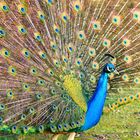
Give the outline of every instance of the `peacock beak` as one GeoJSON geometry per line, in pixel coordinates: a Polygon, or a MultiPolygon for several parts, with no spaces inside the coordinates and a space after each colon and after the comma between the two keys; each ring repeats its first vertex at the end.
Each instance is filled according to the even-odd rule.
{"type": "Polygon", "coordinates": [[[115,69],[114,73],[118,75],[119,75],[119,71],[118,73],[117,69],[115,69]]]}

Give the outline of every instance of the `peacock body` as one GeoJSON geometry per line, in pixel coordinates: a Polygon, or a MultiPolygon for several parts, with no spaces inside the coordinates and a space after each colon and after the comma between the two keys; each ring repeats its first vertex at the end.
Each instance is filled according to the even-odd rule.
{"type": "MultiPolygon", "coordinates": [[[[74,138],[75,134],[72,132],[81,132],[90,129],[98,123],[102,114],[104,105],[111,109],[123,104],[128,103],[132,100],[139,99],[140,69],[139,57],[140,55],[140,3],[138,0],[134,1],[128,0],[93,0],[95,1],[87,0],[30,0],[1,0],[0,3],[0,134],[6,134],[23,135],[40,133],[43,134],[48,133],[59,134],[71,133],[69,140],[74,138]],[[116,68],[119,72],[119,75],[115,74],[116,68]]],[[[52,138],[57,139],[58,134],[52,138]]]]}

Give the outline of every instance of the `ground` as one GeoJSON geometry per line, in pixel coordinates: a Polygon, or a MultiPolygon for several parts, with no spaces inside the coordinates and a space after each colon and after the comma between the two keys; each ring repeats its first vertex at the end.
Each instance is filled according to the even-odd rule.
{"type": "MultiPolygon", "coordinates": [[[[118,140],[140,140],[140,100],[136,100],[138,101],[134,101],[126,105],[124,105],[108,113],[104,113],[101,119],[99,124],[97,126],[90,130],[79,135],[81,136],[74,139],[77,140],[118,140]]],[[[49,140],[51,136],[51,135],[44,136],[40,135],[34,135],[30,136],[21,136],[19,137],[7,136],[1,137],[0,135],[0,140],[49,140]]],[[[57,140],[66,140],[67,138],[67,136],[62,136],[57,140]]]]}

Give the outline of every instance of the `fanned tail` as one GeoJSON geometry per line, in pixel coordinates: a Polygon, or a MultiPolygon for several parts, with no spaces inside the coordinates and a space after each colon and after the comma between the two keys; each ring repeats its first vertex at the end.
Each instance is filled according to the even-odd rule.
{"type": "Polygon", "coordinates": [[[140,54],[139,40],[140,36],[140,31],[139,27],[140,21],[140,2],[127,0],[102,0],[104,1],[96,0],[92,1],[84,0],[55,0],[57,1],[45,0],[40,1],[36,0],[29,1],[23,0],[16,0],[12,1],[8,0],[2,0],[0,3],[0,55],[0,125],[0,130],[6,133],[10,132],[16,134],[27,133],[34,133],[38,132],[43,133],[45,130],[53,133],[66,132],[73,130],[77,130],[83,125],[85,114],[87,110],[87,103],[91,97],[96,85],[99,76],[102,71],[105,64],[108,63],[108,59],[106,59],[105,54],[110,54],[113,56],[109,61],[115,65],[120,74],[120,75],[109,74],[108,95],[106,105],[112,104],[117,99],[121,97],[133,95],[139,92],[140,76],[139,72],[140,68],[139,58],[140,54]]]}

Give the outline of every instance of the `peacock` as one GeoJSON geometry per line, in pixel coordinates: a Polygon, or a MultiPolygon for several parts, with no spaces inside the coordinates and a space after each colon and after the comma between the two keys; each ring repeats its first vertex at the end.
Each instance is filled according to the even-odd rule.
{"type": "Polygon", "coordinates": [[[68,140],[74,140],[76,133],[81,133],[97,125],[101,117],[104,113],[135,100],[140,99],[140,95],[139,91],[140,87],[140,4],[139,0],[12,0],[0,0],[0,135],[17,135],[48,134],[53,134],[52,140],[57,140],[60,134],[69,134],[68,140]]]}

